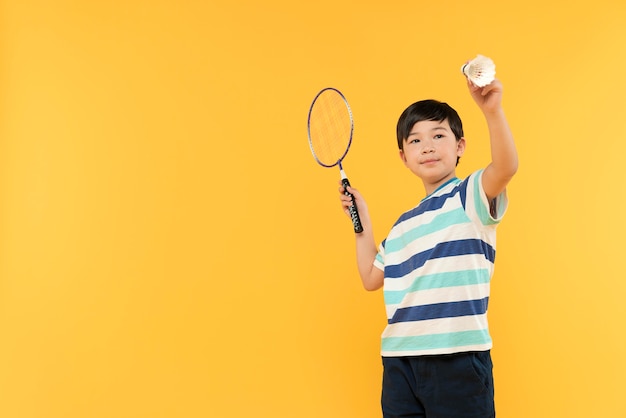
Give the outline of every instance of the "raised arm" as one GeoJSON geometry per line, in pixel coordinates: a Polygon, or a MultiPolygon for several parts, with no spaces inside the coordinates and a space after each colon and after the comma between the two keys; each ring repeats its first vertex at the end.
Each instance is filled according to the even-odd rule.
{"type": "MultiPolygon", "coordinates": [[[[378,252],[375,241],[371,221],[366,203],[357,189],[350,187],[347,189],[354,197],[359,213],[363,228],[363,232],[355,234],[356,250],[356,255],[358,271],[364,288],[369,291],[377,290],[383,286],[384,276],[384,272],[374,266],[374,261],[378,252]]],[[[350,217],[348,208],[352,203],[351,198],[345,195],[343,186],[340,186],[339,190],[342,207],[347,216],[350,217]]]]}
{"type": "Polygon", "coordinates": [[[482,178],[483,187],[489,200],[498,196],[505,188],[518,169],[518,157],[512,133],[508,124],[502,105],[502,96],[503,90],[501,82],[496,79],[488,85],[481,88],[474,85],[468,80],[468,86],[470,93],[484,115],[489,130],[491,149],[491,163],[485,168],[482,178]]]}

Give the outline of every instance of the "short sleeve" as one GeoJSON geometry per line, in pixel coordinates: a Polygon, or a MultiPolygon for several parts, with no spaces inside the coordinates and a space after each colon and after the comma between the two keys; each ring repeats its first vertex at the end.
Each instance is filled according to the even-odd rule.
{"type": "Polygon", "coordinates": [[[379,250],[375,258],[373,265],[377,268],[382,271],[384,271],[384,265],[385,267],[384,260],[384,252],[385,250],[384,245],[385,241],[383,241],[379,246],[379,250]]]}
{"type": "Polygon", "coordinates": [[[467,187],[466,196],[465,208],[468,215],[472,220],[486,226],[494,226],[500,223],[508,207],[508,199],[505,190],[490,202],[487,197],[482,185],[482,177],[484,170],[480,170],[471,174],[467,180],[466,187],[467,187]]]}

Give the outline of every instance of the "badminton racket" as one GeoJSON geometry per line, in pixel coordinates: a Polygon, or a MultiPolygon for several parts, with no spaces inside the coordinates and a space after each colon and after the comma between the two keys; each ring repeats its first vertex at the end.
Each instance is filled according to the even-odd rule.
{"type": "Polygon", "coordinates": [[[317,163],[326,168],[339,167],[344,194],[351,197],[353,203],[348,207],[355,233],[361,233],[363,229],[354,197],[347,190],[350,184],[341,163],[347,154],[351,144],[354,126],[351,109],[344,95],[337,89],[329,87],[320,91],[315,97],[311,105],[308,116],[308,138],[312,154],[317,163]]]}

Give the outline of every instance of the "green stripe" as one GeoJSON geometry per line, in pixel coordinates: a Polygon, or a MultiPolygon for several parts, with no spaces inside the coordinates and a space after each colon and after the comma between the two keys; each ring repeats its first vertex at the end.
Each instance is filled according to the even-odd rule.
{"type": "Polygon", "coordinates": [[[438,273],[429,275],[425,275],[414,281],[409,288],[403,290],[393,291],[388,290],[384,291],[385,304],[398,304],[403,300],[406,294],[423,290],[462,286],[467,286],[488,283],[490,280],[489,270],[485,269],[467,270],[452,272],[438,273]]]}
{"type": "Polygon", "coordinates": [[[492,342],[487,329],[483,330],[471,331],[464,331],[452,333],[405,337],[390,337],[382,339],[382,351],[390,352],[397,351],[418,351],[466,346],[488,344],[492,342]]]}
{"type": "Polygon", "coordinates": [[[493,225],[499,222],[495,220],[491,217],[488,206],[487,207],[484,205],[483,196],[481,192],[481,185],[480,183],[482,176],[479,174],[474,177],[474,199],[475,205],[479,218],[484,225],[493,225]]]}
{"type": "Polygon", "coordinates": [[[436,216],[430,223],[419,226],[406,232],[400,237],[386,241],[385,246],[385,253],[388,254],[402,250],[406,247],[406,243],[414,241],[426,235],[445,229],[450,226],[469,222],[469,219],[462,208],[459,208],[436,216]]]}

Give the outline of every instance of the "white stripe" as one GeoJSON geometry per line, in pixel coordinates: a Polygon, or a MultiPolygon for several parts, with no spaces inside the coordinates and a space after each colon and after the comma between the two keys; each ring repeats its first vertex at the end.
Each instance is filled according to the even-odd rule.
{"type": "Polygon", "coordinates": [[[400,308],[420,306],[441,303],[455,302],[482,299],[489,296],[490,292],[490,283],[453,287],[433,289],[419,291],[406,294],[400,304],[386,305],[387,317],[388,319],[392,318],[396,310],[400,308]]]}
{"type": "MultiPolygon", "coordinates": [[[[433,221],[437,217],[457,209],[461,207],[461,203],[457,195],[454,195],[446,199],[446,200],[441,208],[436,210],[427,211],[416,216],[413,216],[403,221],[395,227],[402,225],[402,229],[409,230],[422,225],[428,224],[433,221]]],[[[416,208],[414,208],[400,215],[404,216],[416,208]]]]}
{"type": "Polygon", "coordinates": [[[437,245],[445,242],[469,239],[476,239],[479,235],[485,241],[491,244],[495,243],[495,230],[489,230],[477,231],[476,224],[469,223],[453,225],[447,228],[425,235],[406,243],[403,250],[390,253],[385,252],[385,265],[394,265],[401,264],[414,255],[432,249],[437,245]]]}
{"type": "Polygon", "coordinates": [[[433,273],[458,272],[472,270],[472,271],[486,268],[483,254],[470,254],[464,255],[432,260],[427,261],[421,268],[415,270],[400,278],[389,279],[385,279],[384,286],[384,290],[395,291],[401,291],[409,288],[418,277],[433,273]]]}
{"type": "Polygon", "coordinates": [[[382,350],[380,354],[384,357],[399,357],[406,356],[429,355],[438,355],[459,353],[463,352],[478,351],[486,351],[492,349],[492,345],[490,342],[489,344],[475,345],[462,346],[458,347],[453,347],[437,349],[420,350],[400,351],[386,351],[382,350]]]}

